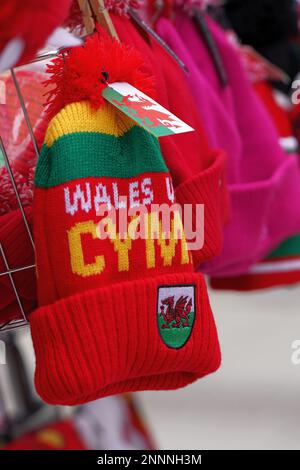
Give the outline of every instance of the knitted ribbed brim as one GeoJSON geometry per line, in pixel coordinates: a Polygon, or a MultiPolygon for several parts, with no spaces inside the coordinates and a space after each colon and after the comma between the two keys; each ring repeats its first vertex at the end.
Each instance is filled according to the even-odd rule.
{"type": "Polygon", "coordinates": [[[54,304],[39,308],[30,317],[31,332],[37,360],[35,382],[37,390],[43,400],[51,404],[72,405],[94,400],[105,396],[137,390],[176,389],[187,385],[199,378],[216,370],[220,364],[220,350],[216,335],[216,330],[208,300],[206,287],[203,277],[196,274],[174,274],[149,279],[117,284],[89,291],[58,301],[54,304]],[[159,286],[175,286],[193,285],[195,289],[196,318],[189,342],[181,348],[168,348],[162,340],[157,325],[157,299],[159,286]]]}

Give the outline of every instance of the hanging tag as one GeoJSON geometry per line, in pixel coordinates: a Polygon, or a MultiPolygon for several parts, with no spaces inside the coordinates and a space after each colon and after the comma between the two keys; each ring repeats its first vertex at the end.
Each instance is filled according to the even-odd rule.
{"type": "Polygon", "coordinates": [[[158,138],[160,137],[194,131],[194,129],[182,121],[148,96],[126,82],[117,82],[109,85],[103,91],[103,97],[146,130],[158,138]]]}
{"type": "Polygon", "coordinates": [[[202,36],[208,48],[214,63],[219,79],[221,83],[222,87],[226,87],[228,83],[228,78],[226,70],[220,53],[214,38],[209,28],[204,14],[200,10],[195,8],[193,12],[194,14],[194,21],[202,36]]]}

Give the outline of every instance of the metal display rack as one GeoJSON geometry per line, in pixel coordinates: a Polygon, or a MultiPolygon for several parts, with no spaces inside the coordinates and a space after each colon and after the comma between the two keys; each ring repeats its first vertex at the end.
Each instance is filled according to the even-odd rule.
{"type": "MultiPolygon", "coordinates": [[[[10,330],[28,325],[28,313],[23,306],[21,297],[14,279],[14,274],[24,271],[35,269],[35,264],[20,266],[15,268],[11,267],[7,258],[4,248],[0,241],[0,260],[2,257],[5,268],[5,271],[0,271],[0,277],[4,276],[8,276],[20,313],[20,319],[13,320],[7,323],[3,324],[0,323],[0,332],[10,330]]],[[[34,252],[34,242],[32,234],[21,199],[13,173],[7,151],[0,133],[0,151],[3,155],[5,167],[6,167],[18,206],[18,208],[22,217],[26,232],[28,238],[33,252],[34,252]]],[[[26,124],[32,145],[37,158],[39,157],[39,152],[33,130],[19,83],[15,69],[10,70],[13,82],[26,124]]],[[[66,48],[60,48],[60,49],[42,54],[31,62],[39,62],[52,59],[59,54],[64,52],[66,48]]]]}

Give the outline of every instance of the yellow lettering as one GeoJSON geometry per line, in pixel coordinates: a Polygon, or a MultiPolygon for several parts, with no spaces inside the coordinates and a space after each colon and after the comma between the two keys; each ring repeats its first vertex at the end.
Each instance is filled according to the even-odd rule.
{"type": "MultiPolygon", "coordinates": [[[[173,261],[176,254],[176,249],[179,244],[181,245],[181,264],[188,264],[190,259],[180,214],[175,211],[174,216],[171,222],[170,235],[163,232],[162,222],[160,221],[157,213],[148,214],[144,215],[146,254],[146,264],[148,269],[155,268],[156,264],[156,260],[155,243],[159,247],[164,266],[172,266],[173,261]]],[[[93,240],[101,238],[99,226],[92,221],[83,222],[75,224],[68,232],[68,237],[71,260],[71,265],[73,273],[83,277],[87,277],[101,274],[104,271],[106,264],[104,255],[95,256],[95,263],[85,264],[82,243],[82,235],[87,234],[91,235],[93,240]]],[[[118,256],[118,272],[129,271],[130,267],[129,253],[132,249],[132,242],[135,238],[138,226],[141,222],[139,217],[133,218],[128,226],[128,231],[125,238],[121,238],[120,234],[116,233],[116,225],[112,219],[108,217],[102,220],[101,227],[107,229],[104,231],[118,256]]]]}
{"type": "Polygon", "coordinates": [[[191,262],[186,239],[183,227],[181,216],[176,210],[174,213],[174,218],[172,228],[173,226],[173,233],[176,234],[176,238],[181,240],[181,264],[188,264],[191,262]]]}
{"type": "Polygon", "coordinates": [[[159,220],[157,214],[153,213],[146,217],[147,224],[146,245],[146,260],[148,269],[155,268],[156,263],[155,254],[155,242],[154,238],[159,236],[160,228],[159,220]]]}
{"type": "Polygon", "coordinates": [[[132,239],[128,236],[122,240],[121,240],[119,235],[116,232],[116,227],[114,223],[113,223],[111,219],[107,218],[105,222],[107,226],[107,231],[110,235],[109,237],[114,246],[114,251],[118,253],[118,268],[119,272],[129,271],[129,252],[132,247],[132,239]]]}
{"type": "Polygon", "coordinates": [[[164,266],[171,266],[176,253],[176,247],[179,241],[181,242],[181,264],[189,264],[190,260],[186,240],[180,215],[178,212],[174,212],[174,219],[171,221],[170,234],[168,241],[166,235],[162,230],[162,224],[158,219],[157,214],[151,214],[148,218],[148,235],[146,239],[146,259],[148,268],[154,268],[156,264],[155,253],[155,239],[160,247],[162,257],[164,262],[164,266]]]}
{"type": "Polygon", "coordinates": [[[102,273],[105,267],[105,260],[104,256],[95,256],[95,263],[85,264],[82,246],[81,237],[84,234],[90,234],[94,240],[97,238],[97,227],[92,220],[86,222],[78,223],[71,228],[68,232],[69,248],[70,248],[72,272],[83,277],[87,277],[96,275],[102,273]]]}

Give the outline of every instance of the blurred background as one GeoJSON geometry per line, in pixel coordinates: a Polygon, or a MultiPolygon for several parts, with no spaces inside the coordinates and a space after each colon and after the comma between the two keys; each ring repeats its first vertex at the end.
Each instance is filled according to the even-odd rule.
{"type": "MultiPolygon", "coordinates": [[[[28,324],[28,316],[37,306],[34,247],[32,235],[32,207],[34,170],[47,125],[43,104],[44,96],[45,64],[60,52],[63,45],[77,46],[85,34],[79,9],[59,25],[59,31],[49,37],[36,60],[36,49],[24,59],[18,42],[11,44],[7,55],[5,34],[0,38],[0,448],[11,449],[238,449],[300,449],[300,354],[296,354],[299,364],[291,359],[296,347],[300,347],[300,200],[292,197],[286,203],[289,220],[281,218],[273,207],[272,222],[256,220],[261,237],[247,247],[240,257],[235,244],[228,243],[219,259],[205,266],[210,299],[218,330],[222,353],[222,368],[181,391],[147,392],[106,398],[77,407],[58,407],[45,405],[36,394],[33,381],[35,362],[28,324]],[[265,246],[270,226],[281,235],[265,246]],[[227,255],[231,252],[234,262],[227,255]]],[[[294,160],[294,174],[287,176],[286,192],[291,186],[297,195],[300,188],[299,174],[300,110],[297,81],[300,76],[299,1],[247,0],[208,1],[145,2],[146,8],[140,10],[141,17],[154,23],[150,26],[160,32],[158,17],[175,25],[174,17],[182,15],[196,26],[202,42],[209,51],[216,81],[223,91],[228,86],[238,109],[245,111],[224,119],[226,105],[219,96],[217,102],[212,92],[202,94],[202,99],[210,96],[206,106],[218,103],[213,110],[228,134],[217,133],[224,141],[237,139],[243,162],[236,172],[240,179],[229,181],[230,196],[234,197],[236,187],[248,188],[248,183],[260,188],[263,173],[270,187],[269,199],[275,203],[281,189],[277,184],[277,171],[284,167],[289,158],[294,160]],[[238,83],[230,83],[231,72],[226,76],[214,47],[214,35],[208,35],[207,24],[213,24],[226,45],[225,52],[233,49],[242,70],[240,76],[248,95],[239,94],[238,83]],[[256,114],[245,120],[250,100],[263,114],[262,122],[256,122],[256,114]],[[251,177],[244,171],[253,165],[256,169],[251,177]],[[271,135],[265,139],[265,128],[271,127],[271,135]],[[149,5],[157,10],[149,16],[149,5]]],[[[197,53],[195,61],[205,85],[206,71],[197,62],[197,53]]],[[[259,206],[266,202],[254,192],[255,203],[259,206]]],[[[247,212],[240,215],[247,228],[247,212]]],[[[179,51],[172,52],[180,66],[179,51]]],[[[134,7],[140,2],[120,2],[134,7]]],[[[133,18],[127,8],[126,19],[133,18]]],[[[188,46],[189,52],[200,52],[188,46]]],[[[162,48],[168,45],[160,39],[162,48]]],[[[19,2],[11,2],[12,9],[19,2]]]]}

